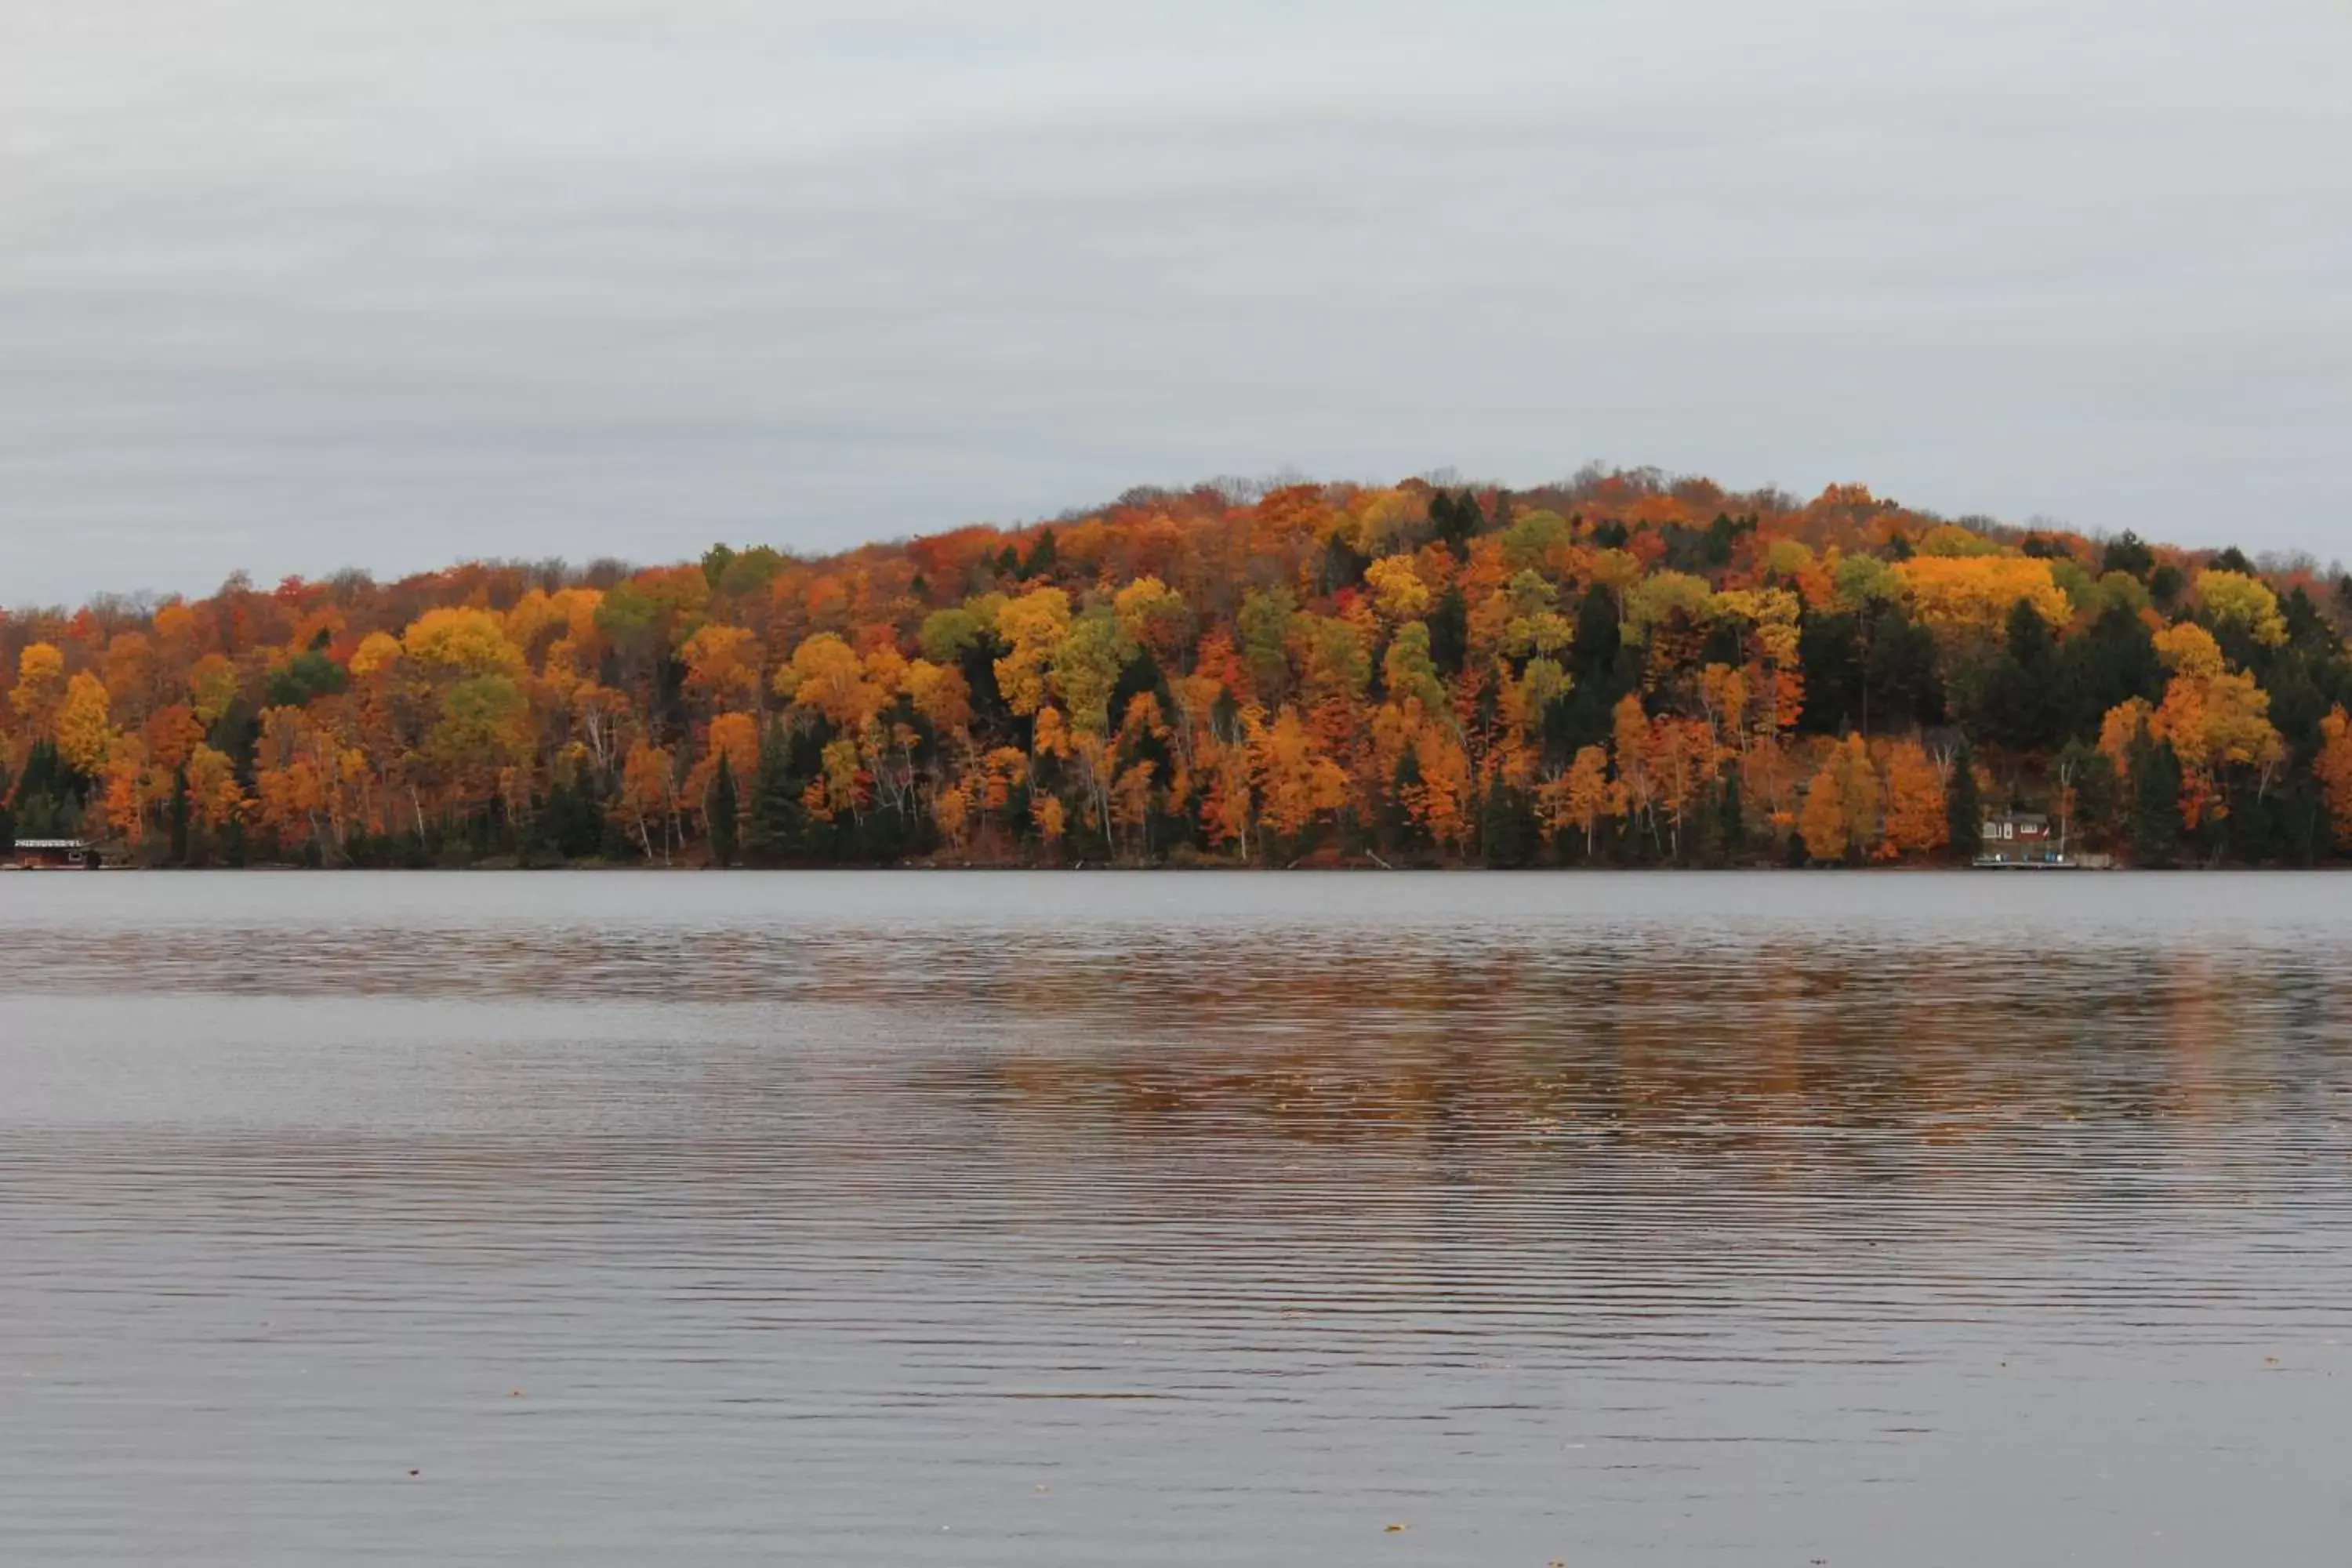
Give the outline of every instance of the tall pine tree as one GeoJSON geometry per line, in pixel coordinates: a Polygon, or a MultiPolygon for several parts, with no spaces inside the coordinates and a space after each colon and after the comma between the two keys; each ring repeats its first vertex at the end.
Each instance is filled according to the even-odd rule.
{"type": "Polygon", "coordinates": [[[2173,865],[2182,827],[2179,802],[2181,777],[2179,761],[2169,741],[2155,739],[2144,721],[2132,739],[2127,754],[2127,783],[2130,837],[2134,864],[2147,868],[2173,865]]]}
{"type": "Polygon", "coordinates": [[[1971,863],[1981,848],[1982,816],[1971,748],[1963,735],[1953,752],[1946,791],[1946,809],[1948,853],[1955,861],[1964,865],[1971,863]]]}
{"type": "Polygon", "coordinates": [[[1532,863],[1540,834],[1528,793],[1509,786],[1498,774],[1491,783],[1480,812],[1480,847],[1484,864],[1493,868],[1518,868],[1532,863]]]}
{"type": "Polygon", "coordinates": [[[187,771],[184,763],[174,770],[173,788],[169,807],[169,851],[171,863],[175,866],[187,866],[191,858],[190,828],[191,825],[191,805],[187,771]]]}
{"type": "Polygon", "coordinates": [[[709,826],[709,848],[712,861],[720,868],[732,867],[739,857],[739,793],[728,756],[723,751],[719,757],[708,809],[709,826]]]}
{"type": "Polygon", "coordinates": [[[1736,762],[1726,773],[1716,802],[1717,852],[1724,863],[1736,866],[1743,859],[1746,848],[1745,821],[1739,774],[1736,762]]]}
{"type": "Polygon", "coordinates": [[[800,847],[803,813],[800,802],[800,783],[791,773],[791,742],[781,721],[772,723],[762,740],[753,782],[750,815],[749,858],[753,864],[771,867],[783,864],[800,847]]]}

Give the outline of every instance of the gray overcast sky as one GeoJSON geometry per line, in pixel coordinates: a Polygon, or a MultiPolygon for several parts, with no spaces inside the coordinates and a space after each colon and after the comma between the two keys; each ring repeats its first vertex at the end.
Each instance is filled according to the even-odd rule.
{"type": "Polygon", "coordinates": [[[480,554],[675,559],[718,537],[808,547],[1048,513],[1144,483],[1278,470],[1386,480],[1433,467],[1528,484],[1599,458],[1807,491],[1848,478],[1933,508],[2352,556],[2352,12],[2342,0],[1447,0],[1447,4],[839,0],[0,0],[0,604],[365,566],[385,575],[480,554]]]}

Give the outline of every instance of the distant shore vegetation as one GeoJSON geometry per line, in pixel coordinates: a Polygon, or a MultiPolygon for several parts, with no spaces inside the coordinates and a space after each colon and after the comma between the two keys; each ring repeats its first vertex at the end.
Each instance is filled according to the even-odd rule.
{"type": "Polygon", "coordinates": [[[665,567],[477,562],[385,584],[357,572],[258,589],[240,574],[203,600],[119,601],[0,615],[0,840],[81,837],[127,865],[1236,865],[1737,866],[1965,861],[1987,813],[2046,813],[2074,847],[2132,864],[2317,865],[2352,854],[2352,577],[2313,563],[1936,516],[1845,484],[1807,500],[1642,471],[1588,471],[1525,491],[1426,482],[1136,490],[1100,509],[1019,528],[979,526],[813,559],[755,544],[665,567]]]}

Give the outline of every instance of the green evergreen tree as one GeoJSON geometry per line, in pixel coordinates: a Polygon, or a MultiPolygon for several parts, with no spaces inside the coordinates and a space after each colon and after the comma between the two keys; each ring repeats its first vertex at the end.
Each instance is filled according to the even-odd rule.
{"type": "Polygon", "coordinates": [[[2120,572],[2143,581],[2156,566],[2154,551],[2134,532],[2127,531],[2105,543],[2101,569],[2102,573],[2120,572]]]}
{"type": "Polygon", "coordinates": [[[722,868],[733,866],[739,856],[739,793],[728,756],[721,752],[713,781],[709,806],[710,854],[715,864],[722,868]]]}
{"type": "Polygon", "coordinates": [[[2086,835],[2113,831],[2117,828],[2119,785],[2111,759],[2095,747],[2079,741],[2071,742],[2058,753],[2050,774],[2053,781],[2070,781],[2074,795],[2074,813],[2069,827],[2076,847],[2086,835]]]}
{"type": "Polygon", "coordinates": [[[1391,855],[1402,855],[1423,848],[1425,839],[1407,807],[1408,792],[1423,782],[1416,753],[1409,748],[1401,756],[1394,770],[1388,791],[1379,804],[1378,831],[1381,847],[1391,855]]]}
{"type": "Polygon", "coordinates": [[[2136,697],[2154,702],[2162,699],[2166,678],[2148,627],[2130,606],[2118,605],[2105,609],[2089,626],[2072,635],[2062,644],[2051,675],[2061,732],[2087,742],[2095,740],[2105,712],[2136,697]]]}
{"type": "Polygon", "coordinates": [[[792,742],[780,721],[772,725],[761,744],[751,793],[748,852],[752,864],[771,867],[782,864],[800,847],[804,815],[800,802],[801,782],[792,773],[792,742]]]}
{"type": "Polygon", "coordinates": [[[546,837],[557,856],[566,859],[582,859],[595,857],[603,850],[605,835],[605,814],[595,774],[584,767],[578,769],[569,780],[560,781],[551,787],[543,815],[546,837]]]}
{"type": "Polygon", "coordinates": [[[31,746],[13,794],[14,832],[23,837],[74,837],[79,830],[85,804],[90,793],[93,781],[78,772],[65,760],[54,740],[43,739],[31,746]]]}
{"type": "Polygon", "coordinates": [[[1498,777],[1491,784],[1480,812],[1480,842],[1483,862],[1491,868],[1517,868],[1532,864],[1539,836],[1531,800],[1524,791],[1512,788],[1498,777]]]}
{"type": "Polygon", "coordinates": [[[1053,530],[1049,527],[1041,531],[1020,571],[1024,579],[1047,578],[1053,574],[1058,563],[1057,546],[1053,530]]]}
{"type": "Polygon", "coordinates": [[[2147,868],[2173,865],[2182,828],[2179,797],[2181,784],[2179,763],[2170,742],[2155,740],[2144,721],[2135,734],[2127,752],[2126,781],[2132,854],[2135,864],[2147,868]]]}
{"type": "Polygon", "coordinates": [[[1982,813],[1974,768],[1972,749],[1964,736],[1953,753],[1946,791],[1946,807],[1948,855],[1960,865],[1971,862],[1979,851],[1982,835],[1982,813]]]}
{"type": "Polygon", "coordinates": [[[2226,816],[2209,824],[2216,844],[2231,860],[2247,865],[2262,865],[2288,859],[2294,852],[2288,817],[2292,785],[2300,780],[2291,774],[2287,783],[2267,786],[2254,778],[2234,781],[2229,792],[2230,805],[2226,816]]]}
{"type": "Polygon", "coordinates": [[[186,769],[183,763],[174,772],[173,791],[168,808],[170,863],[175,866],[186,866],[190,860],[191,806],[186,769]]]}
{"type": "Polygon", "coordinates": [[[315,647],[295,657],[287,664],[271,670],[266,678],[264,707],[305,706],[319,696],[339,693],[349,684],[345,671],[315,647]]]}
{"type": "Polygon", "coordinates": [[[1485,520],[1475,497],[1466,489],[1456,495],[1441,489],[1433,493],[1428,509],[1433,542],[1444,543],[1458,561],[1467,561],[1472,541],[1485,520]]]}
{"type": "Polygon", "coordinates": [[[1725,863],[1738,866],[1743,858],[1746,849],[1746,830],[1739,773],[1736,761],[1726,772],[1717,803],[1717,831],[1719,855],[1725,863]]]}
{"type": "Polygon", "coordinates": [[[1937,668],[1937,647],[1931,628],[1912,621],[1899,600],[1872,606],[1867,613],[1870,625],[1863,679],[1864,706],[1872,721],[1883,729],[1941,723],[1947,697],[1937,668]]]}
{"type": "Polygon", "coordinates": [[[2058,700],[2057,682],[2058,646],[2048,623],[2028,600],[2019,599],[2008,615],[2004,649],[1986,684],[1987,710],[1983,719],[1993,739],[2016,749],[2039,749],[2056,743],[2063,716],[2058,700]]]}
{"type": "Polygon", "coordinates": [[[1468,601],[1458,584],[1451,584],[1443,592],[1428,619],[1431,661],[1439,674],[1449,678],[1461,673],[1467,655],[1468,638],[1468,601]]]}

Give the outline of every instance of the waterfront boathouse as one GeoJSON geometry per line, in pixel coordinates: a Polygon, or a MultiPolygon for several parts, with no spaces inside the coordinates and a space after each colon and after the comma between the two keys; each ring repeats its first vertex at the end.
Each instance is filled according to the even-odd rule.
{"type": "Polygon", "coordinates": [[[2053,834],[2049,817],[2039,814],[2011,812],[1990,816],[1982,823],[1980,846],[1975,865],[1988,868],[2027,867],[2054,868],[2067,864],[2060,840],[2053,834]]]}
{"type": "Polygon", "coordinates": [[[16,838],[13,849],[0,854],[0,865],[16,868],[95,868],[100,864],[98,856],[84,840],[78,838],[16,838]]]}

